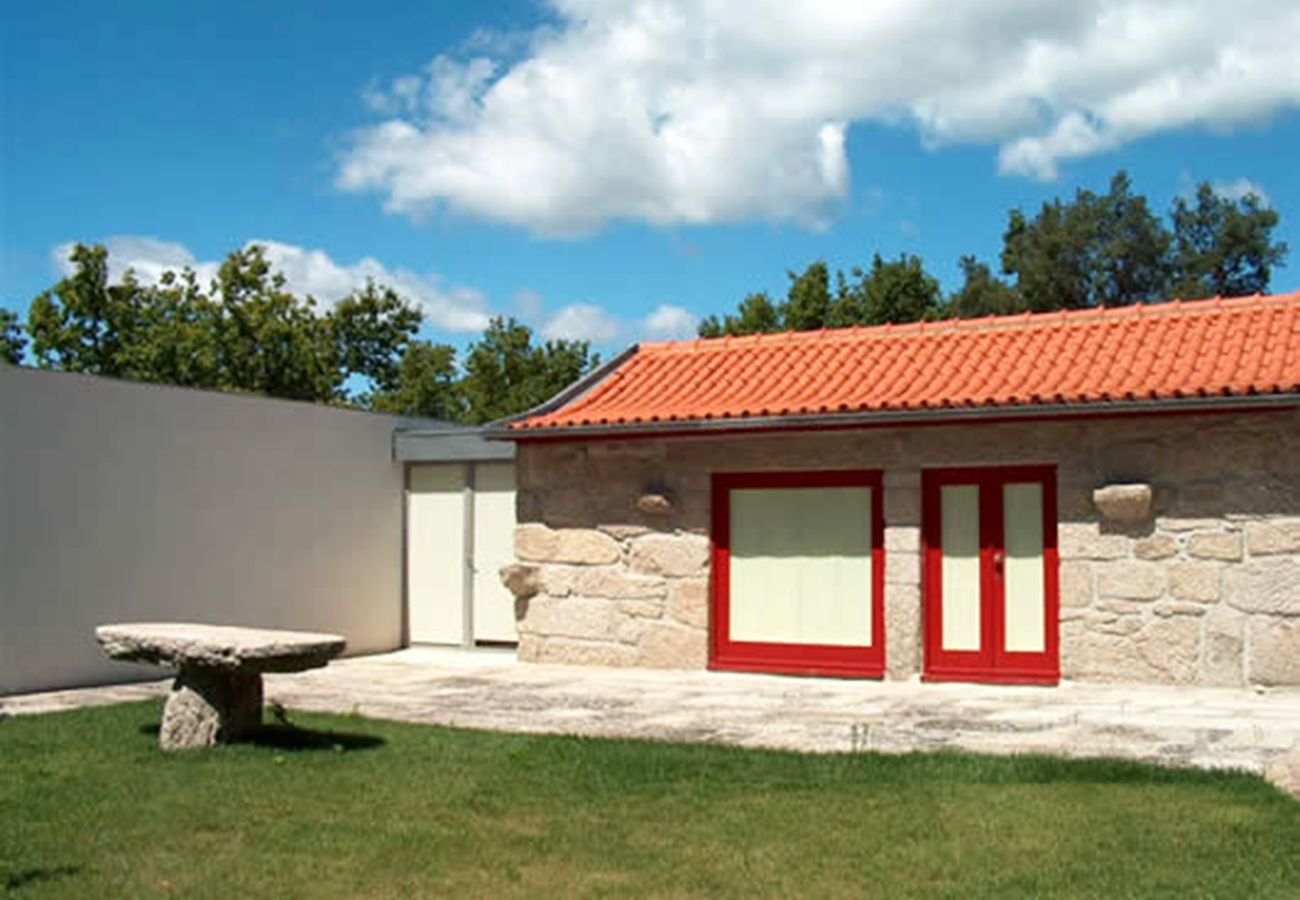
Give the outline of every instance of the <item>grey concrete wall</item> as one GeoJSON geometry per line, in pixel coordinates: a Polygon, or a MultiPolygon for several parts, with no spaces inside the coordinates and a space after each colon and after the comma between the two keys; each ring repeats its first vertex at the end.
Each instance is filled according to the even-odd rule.
{"type": "Polygon", "coordinates": [[[337,632],[347,636],[350,653],[395,648],[402,640],[402,467],[391,460],[391,437],[397,418],[293,402],[0,366],[0,694],[159,676],[158,671],[103,660],[93,639],[94,626],[113,621],[176,620],[337,632]]]}

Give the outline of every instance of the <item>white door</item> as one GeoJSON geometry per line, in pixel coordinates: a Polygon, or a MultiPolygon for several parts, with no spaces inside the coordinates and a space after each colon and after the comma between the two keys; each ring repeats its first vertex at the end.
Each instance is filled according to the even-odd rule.
{"type": "Polygon", "coordinates": [[[500,569],[514,561],[513,536],[516,522],[514,464],[510,462],[476,463],[474,473],[473,630],[475,641],[500,642],[513,642],[517,640],[513,595],[500,583],[500,569]]]}
{"type": "Polygon", "coordinates": [[[465,638],[465,492],[466,466],[461,464],[432,464],[411,466],[408,481],[406,562],[409,640],[414,643],[461,644],[465,638]]]}

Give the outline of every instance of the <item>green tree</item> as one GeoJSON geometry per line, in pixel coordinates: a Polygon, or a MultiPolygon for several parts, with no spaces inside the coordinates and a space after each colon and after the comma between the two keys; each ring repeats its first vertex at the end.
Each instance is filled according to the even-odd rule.
{"type": "Polygon", "coordinates": [[[130,277],[117,286],[109,285],[107,251],[101,246],[89,247],[77,244],[68,256],[73,272],[36,297],[29,306],[27,328],[32,340],[32,350],[39,367],[114,376],[123,375],[119,349],[131,333],[139,288],[130,277]]]}
{"type": "Polygon", "coordinates": [[[457,421],[467,418],[468,412],[457,380],[456,351],[451,346],[418,340],[408,342],[397,364],[395,376],[390,388],[378,390],[369,397],[371,407],[376,411],[457,421]]]}
{"type": "Polygon", "coordinates": [[[1008,285],[993,275],[988,265],[971,255],[960,257],[959,263],[963,278],[962,286],[949,296],[943,308],[943,316],[963,318],[1011,314],[1024,311],[1025,305],[1022,298],[1008,285]]]}
{"type": "Polygon", "coordinates": [[[1030,220],[1019,209],[1010,212],[1001,259],[1004,274],[1016,276],[1015,289],[1034,311],[1124,305],[1161,298],[1168,286],[1170,234],[1163,224],[1150,210],[1144,197],[1132,193],[1130,179],[1121,171],[1112,178],[1108,192],[1102,196],[1080,189],[1070,203],[1057,199],[1043,204],[1037,216],[1030,220]]]}
{"type": "Polygon", "coordinates": [[[1216,296],[1238,296],[1267,292],[1273,269],[1282,265],[1288,249],[1285,243],[1272,241],[1272,233],[1279,221],[1279,215],[1252,192],[1237,200],[1222,197],[1203,181],[1197,189],[1194,206],[1181,197],[1175,199],[1171,213],[1174,229],[1173,267],[1175,275],[1173,295],[1189,299],[1216,296]]]}
{"type": "Polygon", "coordinates": [[[545,401],[592,369],[598,362],[585,341],[553,340],[540,345],[533,345],[531,329],[512,318],[498,317],[491,320],[481,339],[471,344],[467,351],[460,389],[464,398],[466,421],[477,424],[520,413],[545,401]]]}
{"type": "Polygon", "coordinates": [[[314,298],[300,299],[287,290],[284,276],[273,270],[262,247],[256,245],[230,253],[219,269],[213,289],[221,308],[219,340],[222,389],[319,402],[340,399],[344,375],[337,361],[329,319],[316,315],[314,298]]]}
{"type": "MultiPolygon", "coordinates": [[[[344,371],[350,375],[359,375],[367,378],[376,394],[397,391],[403,375],[401,365],[422,320],[422,314],[392,289],[367,281],[366,286],[339,301],[328,317],[337,356],[344,371]]],[[[422,349],[411,359],[427,362],[427,354],[422,349]]],[[[454,366],[454,352],[449,362],[454,366]]]]}
{"type": "Polygon", "coordinates": [[[912,322],[935,318],[939,313],[941,294],[939,282],[925,270],[919,256],[904,253],[897,260],[885,261],[878,253],[874,256],[871,268],[863,274],[857,286],[849,290],[855,298],[860,317],[858,324],[870,325],[912,322]]]}
{"type": "Polygon", "coordinates": [[[726,335],[734,336],[759,333],[772,333],[781,331],[781,313],[768,295],[760,292],[748,295],[739,303],[736,315],[726,314],[720,321],[717,316],[711,315],[702,320],[698,328],[699,335],[703,337],[718,337],[726,335]]]}
{"type": "Polygon", "coordinates": [[[0,308],[0,362],[5,362],[16,365],[21,362],[26,341],[22,334],[18,321],[18,315],[11,310],[0,308]]]}
{"type": "Polygon", "coordinates": [[[791,282],[785,303],[780,308],[781,321],[785,329],[798,331],[819,329],[827,326],[831,305],[829,269],[824,261],[815,261],[801,274],[787,273],[791,282]]]}

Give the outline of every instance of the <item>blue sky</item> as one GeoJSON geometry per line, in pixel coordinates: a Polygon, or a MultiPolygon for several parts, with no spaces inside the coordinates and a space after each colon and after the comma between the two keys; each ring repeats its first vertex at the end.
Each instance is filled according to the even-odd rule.
{"type": "Polygon", "coordinates": [[[702,6],[689,0],[394,4],[193,2],[52,3],[11,0],[0,11],[0,304],[18,311],[57,278],[56,249],[69,241],[103,241],[146,274],[187,261],[206,271],[227,252],[252,240],[270,241],[295,286],[329,300],[370,275],[394,282],[426,307],[430,336],[460,344],[472,338],[490,313],[518,314],[545,334],[590,338],[605,351],[637,339],[687,334],[695,317],[728,310],[749,290],[784,291],[785,270],[821,258],[842,267],[912,251],[951,289],[962,252],[996,262],[1007,211],[1087,187],[1099,189],[1122,167],[1159,210],[1202,179],[1229,193],[1258,189],[1283,216],[1278,236],[1297,249],[1272,287],[1300,288],[1300,65],[1300,11],[1280,2],[1130,4],[1009,0],[853,4],[755,2],[702,6]]]}

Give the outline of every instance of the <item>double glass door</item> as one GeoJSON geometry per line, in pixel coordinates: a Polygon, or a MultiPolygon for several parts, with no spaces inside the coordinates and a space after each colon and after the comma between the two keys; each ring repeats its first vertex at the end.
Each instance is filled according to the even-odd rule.
{"type": "Polygon", "coordinates": [[[1049,683],[1059,680],[1055,473],[1052,466],[935,469],[923,473],[924,607],[925,677],[936,680],[1049,683]]]}

